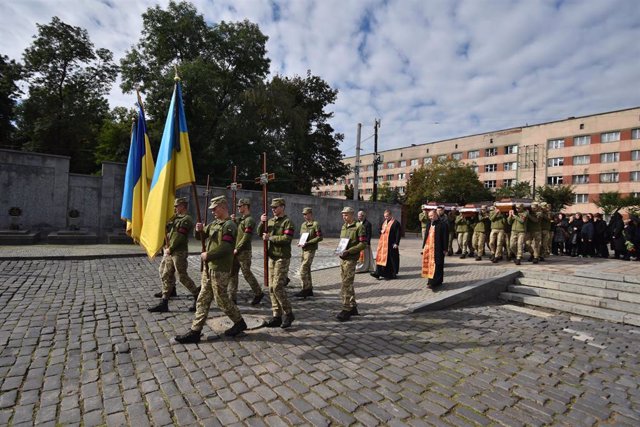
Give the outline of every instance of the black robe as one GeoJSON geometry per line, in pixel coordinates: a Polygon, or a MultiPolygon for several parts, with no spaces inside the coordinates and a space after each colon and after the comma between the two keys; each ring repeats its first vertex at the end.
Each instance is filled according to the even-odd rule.
{"type": "Polygon", "coordinates": [[[387,280],[396,278],[399,271],[399,248],[394,249],[393,245],[399,245],[401,237],[400,222],[395,218],[394,221],[390,228],[388,236],[388,246],[387,265],[385,266],[376,265],[375,276],[387,279],[387,280]]]}
{"type": "Polygon", "coordinates": [[[435,227],[434,246],[434,258],[435,266],[434,277],[429,279],[427,285],[430,287],[436,287],[443,284],[444,274],[445,253],[448,248],[448,225],[436,220],[434,223],[430,223],[426,230],[425,237],[422,243],[422,249],[425,246],[431,227],[435,227]]]}

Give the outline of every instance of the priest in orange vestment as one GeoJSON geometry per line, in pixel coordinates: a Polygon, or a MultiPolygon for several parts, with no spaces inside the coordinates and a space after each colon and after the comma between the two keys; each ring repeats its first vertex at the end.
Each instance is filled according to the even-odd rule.
{"type": "Polygon", "coordinates": [[[396,278],[399,270],[399,246],[401,235],[400,222],[394,219],[390,210],[384,210],[384,217],[385,219],[381,227],[381,233],[376,254],[376,270],[371,275],[379,279],[391,280],[396,278]]]}
{"type": "Polygon", "coordinates": [[[444,269],[444,261],[447,250],[447,244],[448,240],[447,227],[440,221],[438,216],[434,210],[429,210],[428,214],[430,222],[427,227],[423,244],[422,271],[422,277],[428,278],[427,286],[434,288],[443,285],[444,269]]]}

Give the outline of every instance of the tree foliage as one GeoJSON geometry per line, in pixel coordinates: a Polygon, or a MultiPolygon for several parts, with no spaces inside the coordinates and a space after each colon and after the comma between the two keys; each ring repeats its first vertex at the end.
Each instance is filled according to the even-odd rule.
{"type": "Polygon", "coordinates": [[[566,206],[570,206],[573,204],[575,195],[573,186],[567,185],[546,185],[544,186],[537,187],[537,200],[546,202],[551,208],[551,212],[561,212],[566,206]]]}
{"type": "Polygon", "coordinates": [[[517,182],[512,186],[508,186],[502,187],[496,190],[495,195],[496,200],[504,198],[526,198],[531,196],[531,184],[526,181],[521,182],[517,182]]]}
{"type": "MultiPolygon", "coordinates": [[[[393,204],[401,204],[404,199],[396,188],[392,188],[388,182],[383,182],[378,188],[378,192],[377,197],[378,201],[393,204]]],[[[373,194],[370,199],[372,201],[373,194]]]]}
{"type": "Polygon", "coordinates": [[[85,29],[71,26],[54,17],[50,24],[38,25],[38,34],[31,45],[24,53],[24,72],[28,85],[28,97],[20,106],[19,128],[22,135],[26,140],[24,148],[28,150],[71,156],[70,171],[86,173],[94,171],[93,152],[98,131],[108,113],[107,94],[115,80],[117,72],[112,53],[106,49],[95,49],[85,29]]]}
{"type": "Polygon", "coordinates": [[[127,109],[123,107],[116,107],[110,112],[108,117],[104,120],[97,137],[97,144],[95,154],[95,162],[98,167],[105,161],[112,161],[126,163],[128,158],[131,138],[132,125],[137,117],[136,109],[127,109]]]}
{"type": "Polygon", "coordinates": [[[13,123],[16,119],[16,103],[21,91],[17,83],[21,79],[22,71],[21,65],[10,59],[6,56],[0,54],[0,144],[6,146],[12,146],[14,136],[15,128],[13,123]]]}

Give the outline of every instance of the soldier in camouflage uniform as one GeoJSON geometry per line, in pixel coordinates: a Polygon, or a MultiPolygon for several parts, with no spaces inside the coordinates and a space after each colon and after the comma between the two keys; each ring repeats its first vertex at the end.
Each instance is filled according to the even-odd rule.
{"type": "Polygon", "coordinates": [[[541,202],[540,205],[542,211],[542,215],[540,219],[541,229],[541,240],[540,261],[544,261],[544,259],[550,255],[551,251],[551,219],[552,219],[549,205],[545,202],[541,202]]]}
{"type": "Polygon", "coordinates": [[[459,257],[462,259],[466,258],[469,253],[473,257],[473,248],[471,244],[471,237],[473,226],[475,223],[475,218],[467,217],[461,214],[456,217],[455,222],[455,227],[457,235],[457,238],[459,245],[462,249],[462,255],[459,257]]]}
{"type": "Polygon", "coordinates": [[[248,328],[236,305],[228,297],[228,287],[233,260],[233,254],[237,233],[237,226],[229,217],[228,205],[224,196],[219,196],[212,199],[210,207],[216,220],[206,226],[201,223],[196,223],[196,238],[206,237],[206,252],[201,252],[201,258],[206,264],[201,283],[201,291],[197,300],[195,317],[188,332],[175,338],[178,343],[196,343],[200,341],[202,329],[205,323],[211,303],[214,296],[217,306],[234,322],[233,326],[225,331],[225,336],[236,336],[248,328]]]}
{"type": "Polygon", "coordinates": [[[491,230],[489,242],[489,246],[492,252],[491,260],[494,264],[503,259],[502,252],[505,239],[505,233],[504,229],[507,222],[506,216],[493,205],[490,209],[489,218],[491,222],[491,230]]]}
{"type": "Polygon", "coordinates": [[[271,208],[274,215],[270,220],[265,212],[261,217],[261,223],[258,228],[258,232],[268,243],[269,288],[272,307],[273,317],[265,322],[265,327],[276,327],[289,328],[295,318],[285,290],[287,281],[291,255],[291,243],[294,233],[294,224],[285,214],[285,201],[281,198],[273,198],[271,208]],[[267,223],[266,230],[263,224],[267,223]]]}
{"type": "Polygon", "coordinates": [[[475,251],[476,256],[474,260],[478,261],[482,260],[485,250],[484,251],[486,240],[486,235],[490,228],[490,222],[488,219],[488,214],[485,206],[482,206],[478,214],[478,221],[474,224],[473,229],[472,245],[475,251]]]}
{"type": "Polygon", "coordinates": [[[542,218],[543,214],[537,202],[533,202],[531,205],[531,210],[528,219],[526,238],[526,245],[530,253],[529,261],[533,261],[536,265],[539,261],[541,247],[542,233],[542,218]]]}
{"type": "Polygon", "coordinates": [[[342,310],[336,317],[341,322],[350,320],[350,317],[358,314],[357,306],[353,284],[355,275],[355,269],[360,253],[366,246],[366,233],[361,223],[355,221],[354,213],[354,209],[350,207],[344,207],[341,213],[344,223],[341,230],[340,239],[349,239],[345,248],[337,254],[341,259],[341,274],[342,284],[341,288],[342,310]]]}
{"type": "Polygon", "coordinates": [[[528,218],[528,212],[524,209],[524,205],[521,203],[516,204],[516,211],[510,210],[507,220],[508,224],[511,225],[511,229],[510,248],[512,253],[515,258],[514,263],[520,266],[523,253],[523,250],[527,228],[528,218]]]}
{"type": "Polygon", "coordinates": [[[305,220],[301,226],[300,234],[308,233],[306,242],[302,245],[298,244],[302,249],[301,263],[300,270],[300,275],[302,283],[302,290],[294,296],[304,298],[313,296],[312,280],[311,273],[311,266],[317,250],[319,242],[323,240],[320,224],[313,219],[313,213],[311,207],[305,207],[302,213],[305,220]]]}
{"type": "Polygon", "coordinates": [[[167,237],[169,244],[163,251],[163,258],[160,264],[159,272],[163,287],[161,293],[154,295],[157,297],[162,297],[162,301],[157,305],[149,308],[148,312],[169,312],[168,302],[169,296],[176,296],[175,288],[176,280],[175,275],[177,271],[180,282],[189,290],[194,297],[194,302],[189,311],[195,311],[195,301],[198,297],[199,289],[194,282],[189,276],[187,271],[188,265],[188,237],[193,227],[193,221],[191,217],[187,212],[188,203],[186,198],[183,197],[175,199],[174,205],[175,215],[170,219],[166,225],[167,237]]]}
{"type": "Polygon", "coordinates": [[[238,235],[234,255],[233,266],[231,272],[231,277],[229,285],[229,297],[235,304],[237,300],[238,278],[240,269],[244,277],[253,291],[254,296],[251,305],[258,305],[265,295],[251,269],[252,249],[251,242],[251,238],[256,225],[255,221],[250,214],[250,199],[243,198],[238,201],[237,209],[241,219],[235,221],[238,226],[238,235]]]}

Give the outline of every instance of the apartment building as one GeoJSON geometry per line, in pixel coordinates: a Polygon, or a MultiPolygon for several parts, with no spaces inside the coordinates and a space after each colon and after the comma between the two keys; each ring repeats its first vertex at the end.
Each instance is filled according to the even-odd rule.
{"type": "MultiPolygon", "coordinates": [[[[386,183],[403,193],[413,170],[440,159],[453,158],[472,166],[486,187],[494,189],[524,181],[536,186],[569,184],[574,186],[575,197],[574,204],[566,209],[567,212],[596,212],[597,208],[594,203],[602,192],[618,191],[623,195],[640,195],[640,107],[633,108],[502,130],[398,148],[379,152],[381,162],[378,166],[378,186],[386,183]]],[[[360,156],[359,182],[358,187],[361,195],[367,200],[373,192],[373,152],[360,156]]],[[[353,168],[351,174],[332,185],[324,185],[316,188],[312,194],[320,197],[343,198],[345,184],[354,184],[355,157],[348,157],[343,160],[353,168]]]]}

